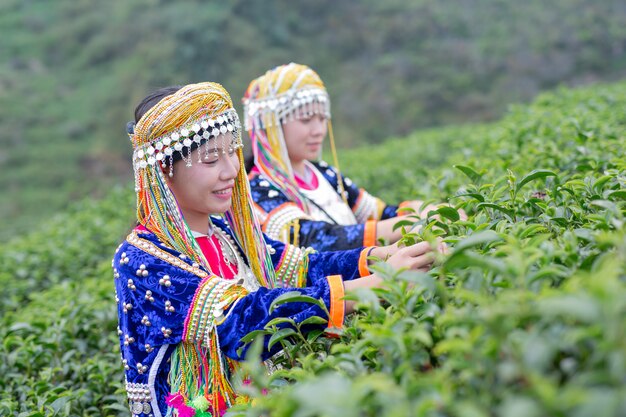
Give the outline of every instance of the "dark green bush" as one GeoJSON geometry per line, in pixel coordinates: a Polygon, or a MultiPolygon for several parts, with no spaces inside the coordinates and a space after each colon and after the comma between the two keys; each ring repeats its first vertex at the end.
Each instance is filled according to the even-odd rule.
{"type": "MultiPolygon", "coordinates": [[[[360,184],[392,201],[415,197],[447,200],[470,215],[468,221],[458,221],[453,209],[443,210],[422,221],[422,233],[404,236],[405,240],[428,239],[442,233],[453,251],[430,275],[379,270],[389,281],[385,288],[351,295],[359,301],[359,312],[350,317],[338,341],[320,335],[275,337],[288,350],[286,368],[270,376],[252,362],[246,366],[255,384],[245,389],[255,398],[255,406],[231,411],[231,415],[314,416],[576,416],[616,417],[626,415],[626,233],[624,229],[626,117],[626,83],[542,95],[532,106],[515,108],[499,123],[418,132],[376,148],[366,147],[342,155],[342,169],[360,184]],[[269,395],[260,395],[261,388],[269,388],[269,395]]],[[[21,416],[127,416],[115,329],[116,316],[110,260],[115,247],[132,225],[134,203],[130,189],[118,190],[101,202],[84,202],[35,231],[0,245],[0,281],[6,293],[0,302],[0,415],[21,416]]]]}
{"type": "Polygon", "coordinates": [[[422,219],[422,232],[404,239],[426,239],[441,233],[453,248],[451,254],[432,274],[395,274],[381,269],[389,281],[385,289],[352,295],[361,302],[361,312],[350,319],[338,343],[321,337],[309,347],[296,339],[284,341],[298,365],[268,376],[249,365],[257,387],[249,391],[256,397],[253,408],[232,411],[232,415],[261,416],[513,416],[626,416],[626,235],[624,226],[626,118],[620,108],[626,94],[626,84],[542,95],[533,106],[515,108],[503,121],[489,126],[473,126],[415,133],[412,137],[392,142],[383,148],[354,150],[342,159],[345,171],[364,184],[376,184],[388,199],[407,199],[407,189],[423,197],[445,198],[470,214],[468,221],[458,221],[454,212],[443,210],[438,218],[422,219]],[[258,395],[258,388],[269,388],[269,396],[258,395]],[[424,168],[412,171],[412,161],[424,168]]]}

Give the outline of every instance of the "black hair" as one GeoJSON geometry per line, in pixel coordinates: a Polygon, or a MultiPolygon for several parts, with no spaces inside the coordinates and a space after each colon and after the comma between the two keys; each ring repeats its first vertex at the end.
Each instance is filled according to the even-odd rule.
{"type": "Polygon", "coordinates": [[[252,154],[245,156],[244,161],[244,166],[247,173],[250,173],[253,168],[254,168],[255,164],[254,155],[252,154]]]}
{"type": "Polygon", "coordinates": [[[166,97],[173,94],[182,88],[182,86],[169,86],[160,88],[152,92],[143,99],[136,107],[134,113],[134,121],[127,122],[126,129],[127,134],[133,134],[135,125],[147,111],[155,105],[161,100],[166,97]]]}
{"type": "MultiPolygon", "coordinates": [[[[126,130],[128,134],[133,134],[135,125],[143,116],[148,111],[164,98],[173,94],[183,87],[178,85],[174,86],[163,87],[155,90],[146,96],[136,107],[134,113],[134,121],[129,121],[126,126],[126,130]]],[[[172,163],[183,158],[181,155],[172,155],[172,163]]]]}
{"type": "Polygon", "coordinates": [[[181,86],[170,86],[166,87],[163,87],[156,90],[147,95],[137,106],[134,113],[136,123],[142,118],[144,114],[161,100],[166,97],[175,93],[183,87],[181,86]]]}

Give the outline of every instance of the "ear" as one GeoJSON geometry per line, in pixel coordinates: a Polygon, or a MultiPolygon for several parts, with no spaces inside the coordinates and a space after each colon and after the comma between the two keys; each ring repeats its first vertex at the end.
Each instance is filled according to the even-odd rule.
{"type": "Polygon", "coordinates": [[[177,167],[177,163],[175,161],[172,165],[171,159],[165,159],[163,164],[158,165],[167,185],[170,189],[174,182],[174,178],[173,174],[177,167]]]}

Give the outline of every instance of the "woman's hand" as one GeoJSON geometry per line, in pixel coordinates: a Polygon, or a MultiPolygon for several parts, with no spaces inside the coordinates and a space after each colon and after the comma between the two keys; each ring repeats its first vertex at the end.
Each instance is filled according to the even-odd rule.
{"type": "Polygon", "coordinates": [[[436,258],[435,254],[429,242],[423,241],[407,247],[399,248],[396,253],[389,257],[386,262],[395,269],[406,269],[426,272],[430,269],[436,258]]]}
{"type": "Polygon", "coordinates": [[[407,247],[400,247],[398,243],[386,246],[374,248],[370,253],[370,256],[378,257],[389,264],[396,269],[403,268],[413,270],[427,271],[432,265],[436,258],[436,251],[447,255],[447,246],[440,240],[434,249],[429,242],[423,241],[407,247]]]}
{"type": "MultiPolygon", "coordinates": [[[[444,242],[439,240],[435,248],[432,247],[430,243],[425,241],[406,247],[400,247],[396,244],[382,247],[373,248],[369,255],[382,258],[395,269],[404,269],[427,272],[435,261],[437,252],[447,254],[447,248],[444,242]]],[[[378,288],[384,283],[383,279],[374,273],[368,276],[344,282],[345,291],[351,291],[360,288],[378,288]]],[[[346,300],[346,313],[350,313],[354,311],[356,301],[346,300]]]]}

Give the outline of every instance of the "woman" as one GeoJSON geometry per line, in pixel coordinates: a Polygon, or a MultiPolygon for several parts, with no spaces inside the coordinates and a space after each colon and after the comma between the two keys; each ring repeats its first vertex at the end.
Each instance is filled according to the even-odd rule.
{"type": "MultiPolygon", "coordinates": [[[[239,122],[228,93],[217,83],[201,83],[162,89],[145,98],[135,111],[136,126],[130,128],[137,199],[138,225],[117,250],[113,262],[119,319],[118,329],[130,408],[134,415],[218,416],[238,400],[231,379],[245,351],[241,338],[252,331],[261,329],[275,317],[291,317],[297,324],[312,316],[326,316],[321,308],[309,304],[292,302],[281,305],[270,314],[269,305],[280,295],[294,290],[324,302],[330,314],[328,326],[341,327],[344,315],[353,309],[353,304],[342,300],[345,291],[360,287],[377,287],[382,280],[367,270],[367,254],[386,258],[392,266],[427,271],[434,257],[427,244],[420,244],[398,250],[394,247],[362,248],[343,252],[317,253],[271,240],[263,235],[252,211],[249,194],[249,184],[243,168],[239,122]]],[[[269,349],[265,339],[264,360],[276,353],[277,348],[269,349]]]]}
{"type": "MultiPolygon", "coordinates": [[[[332,150],[335,155],[330,116],[330,101],[323,83],[318,75],[307,66],[292,63],[274,68],[251,82],[243,99],[246,128],[252,143],[254,166],[249,168],[252,195],[264,231],[272,238],[321,250],[336,250],[375,245],[380,238],[392,243],[401,237],[401,231],[392,229],[398,219],[398,206],[389,205],[355,185],[349,178],[342,176],[338,169],[323,161],[315,162],[319,158],[324,138],[329,133],[332,150]]],[[[400,203],[400,207],[409,207],[423,216],[436,207],[432,206],[423,207],[419,200],[400,203]]]]}

